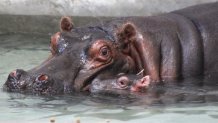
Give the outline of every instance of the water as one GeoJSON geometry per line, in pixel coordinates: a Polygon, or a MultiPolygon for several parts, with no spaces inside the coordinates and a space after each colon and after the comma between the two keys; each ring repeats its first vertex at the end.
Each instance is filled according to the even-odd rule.
{"type": "MultiPolygon", "coordinates": [[[[191,83],[197,83],[201,80],[189,80],[179,85],[171,85],[167,88],[161,88],[149,93],[146,95],[140,95],[128,97],[120,97],[104,95],[97,95],[81,94],[57,96],[44,96],[28,95],[13,93],[3,92],[1,86],[0,91],[0,122],[9,123],[48,123],[51,118],[55,119],[57,123],[71,123],[77,119],[80,119],[82,123],[105,123],[109,121],[112,123],[184,123],[217,123],[218,119],[218,86],[216,85],[211,86],[207,85],[195,86],[191,83]]],[[[0,86],[4,83],[9,73],[16,68],[22,68],[27,70],[37,65],[45,59],[46,59],[49,53],[49,48],[48,48],[50,36],[46,35],[14,34],[6,34],[4,35],[0,35],[0,86]]]]}

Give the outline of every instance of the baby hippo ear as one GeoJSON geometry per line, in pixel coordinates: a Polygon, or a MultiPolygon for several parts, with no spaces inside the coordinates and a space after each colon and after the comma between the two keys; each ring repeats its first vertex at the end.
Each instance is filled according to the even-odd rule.
{"type": "Polygon", "coordinates": [[[116,34],[117,38],[119,43],[129,43],[129,41],[131,41],[135,38],[136,34],[136,29],[135,25],[129,22],[128,22],[124,24],[123,24],[118,30],[116,34]]]}
{"type": "Polygon", "coordinates": [[[71,18],[66,16],[65,16],[61,18],[60,25],[60,30],[63,31],[68,32],[72,30],[74,26],[74,25],[71,18]]]}
{"type": "Polygon", "coordinates": [[[140,79],[138,84],[142,86],[143,87],[148,87],[150,83],[151,80],[149,75],[144,76],[142,79],[140,79]]]}
{"type": "Polygon", "coordinates": [[[150,81],[150,76],[148,75],[146,76],[145,76],[139,80],[137,80],[135,84],[132,86],[130,90],[133,92],[139,92],[143,91],[148,88],[151,80],[150,81]]]}

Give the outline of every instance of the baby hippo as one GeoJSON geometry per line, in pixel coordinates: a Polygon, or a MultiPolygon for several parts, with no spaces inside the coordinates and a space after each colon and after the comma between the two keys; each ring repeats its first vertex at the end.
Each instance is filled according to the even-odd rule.
{"type": "Polygon", "coordinates": [[[114,78],[105,79],[99,78],[98,77],[94,80],[93,81],[89,89],[91,93],[101,93],[106,94],[104,93],[111,94],[127,94],[135,92],[145,92],[147,89],[149,85],[151,80],[149,75],[143,77],[138,75],[120,75],[114,78]]]}

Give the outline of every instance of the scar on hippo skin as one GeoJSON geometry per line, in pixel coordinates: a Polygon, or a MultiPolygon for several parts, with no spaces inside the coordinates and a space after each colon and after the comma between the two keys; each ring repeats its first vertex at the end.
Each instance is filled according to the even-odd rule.
{"type": "Polygon", "coordinates": [[[70,32],[74,27],[74,25],[71,18],[66,16],[65,16],[61,18],[60,25],[60,30],[64,32],[70,32]]]}
{"type": "Polygon", "coordinates": [[[158,59],[159,58],[157,53],[155,52],[156,48],[150,43],[151,41],[149,40],[151,40],[149,36],[147,37],[143,34],[141,32],[133,23],[129,22],[123,24],[118,30],[116,34],[118,43],[118,46],[123,53],[129,56],[135,61],[137,72],[138,72],[144,69],[143,74],[144,75],[150,75],[152,80],[152,81],[157,82],[155,81],[159,82],[160,80],[159,74],[159,70],[157,66],[159,66],[158,59]]]}

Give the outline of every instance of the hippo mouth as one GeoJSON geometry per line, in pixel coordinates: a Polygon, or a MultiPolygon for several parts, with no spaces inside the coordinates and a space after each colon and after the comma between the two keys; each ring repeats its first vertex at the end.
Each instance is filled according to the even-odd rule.
{"type": "Polygon", "coordinates": [[[93,69],[85,70],[83,69],[78,72],[77,76],[74,81],[74,89],[77,91],[85,91],[89,90],[89,87],[92,82],[93,79],[102,71],[108,67],[113,64],[113,60],[112,58],[109,62],[103,65],[93,69]]]}

